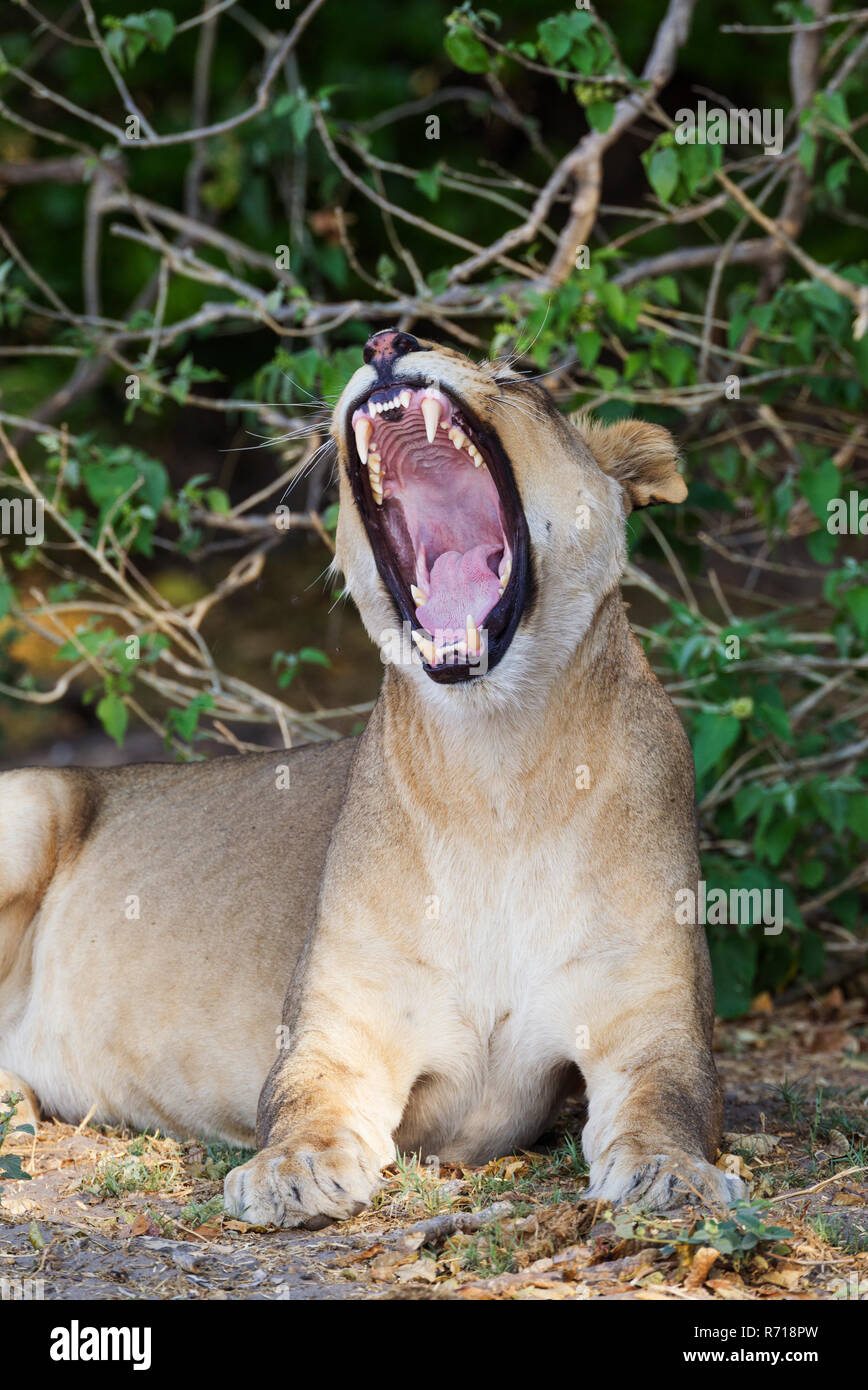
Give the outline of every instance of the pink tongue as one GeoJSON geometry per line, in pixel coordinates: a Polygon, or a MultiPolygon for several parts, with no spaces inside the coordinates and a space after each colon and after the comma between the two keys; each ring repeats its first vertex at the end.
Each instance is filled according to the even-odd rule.
{"type": "Polygon", "coordinates": [[[499,548],[480,544],[463,555],[456,551],[448,551],[438,557],[430,572],[428,602],[416,610],[418,618],[428,632],[439,637],[442,642],[464,640],[467,615],[479,628],[499,598],[499,578],[488,566],[487,559],[498,552],[499,548]]]}

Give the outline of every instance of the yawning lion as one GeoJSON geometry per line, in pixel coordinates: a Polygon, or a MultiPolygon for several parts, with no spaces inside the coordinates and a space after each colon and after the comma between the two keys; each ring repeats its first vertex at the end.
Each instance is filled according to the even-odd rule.
{"type": "Polygon", "coordinates": [[[26,1081],[48,1113],[249,1143],[255,1131],[260,1153],[226,1178],[226,1210],[255,1223],[314,1224],[351,1215],[368,1202],[396,1149],[476,1164],[533,1142],[571,1089],[584,1088],[589,1106],[583,1141],[593,1197],[668,1205],[687,1189],[729,1200],[741,1186],[713,1166],[721,1099],[710,1047],[713,1007],[708,953],[701,929],[676,924],[676,894],[699,878],[692,762],[684,731],[629,628],[619,590],[626,516],[632,508],[686,497],[672,439],[663,428],[629,420],[608,427],[562,418],[544,388],[511,371],[390,330],[373,336],[335,411],[333,429],[341,484],[336,559],[367,630],[387,661],[381,694],[361,739],[194,765],[17,771],[0,778],[0,1066],[0,1090],[26,1081]],[[124,915],[131,896],[141,905],[137,921],[124,915]]]}

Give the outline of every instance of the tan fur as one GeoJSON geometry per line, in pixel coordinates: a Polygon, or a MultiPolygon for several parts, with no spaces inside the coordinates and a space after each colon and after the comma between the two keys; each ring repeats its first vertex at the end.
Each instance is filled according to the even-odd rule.
{"type": "MultiPolygon", "coordinates": [[[[249,1141],[260,1087],[257,1138],[262,1152],[226,1179],[226,1209],[257,1223],[314,1224],[350,1214],[368,1202],[396,1148],[478,1163],[537,1138],[569,1088],[585,1084],[589,1108],[583,1140],[595,1196],[674,1201],[677,1173],[719,1197],[732,1196],[739,1186],[711,1166],[720,1120],[719,1090],[711,1057],[712,991],[703,930],[675,925],[675,893],[696,883],[698,868],[691,755],[679,721],[629,630],[618,588],[626,510],[658,498],[683,496],[674,447],[665,431],[632,420],[609,428],[563,420],[542,388],[428,343],[395,369],[434,377],[469,403],[481,424],[495,431],[512,462],[530,533],[536,592],[504,657],[486,676],[465,684],[437,685],[417,663],[387,667],[380,698],[357,748],[344,744],[175,768],[16,773],[0,781],[10,927],[0,927],[0,1063],[28,1080],[46,1109],[77,1120],[96,1102],[97,1118],[249,1141]],[[140,920],[124,917],[130,894],[141,900],[140,920]],[[290,788],[278,790],[275,770],[287,762],[290,788]],[[590,788],[575,786],[579,766],[590,769],[590,788]],[[589,527],[574,524],[578,505],[588,508],[589,527]]],[[[374,383],[372,367],[353,377],[334,414],[342,484],[337,557],[367,629],[377,643],[398,621],[349,490],[344,435],[346,405],[374,383]]]]}

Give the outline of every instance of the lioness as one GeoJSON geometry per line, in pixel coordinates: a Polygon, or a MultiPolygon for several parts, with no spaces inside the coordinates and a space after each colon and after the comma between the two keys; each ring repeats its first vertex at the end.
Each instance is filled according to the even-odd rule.
{"type": "Polygon", "coordinates": [[[255,1130],[260,1153],[226,1178],[226,1210],[257,1224],[315,1225],[359,1211],[398,1149],[476,1164],[530,1143],[547,1127],[566,1093],[584,1084],[589,1106],[583,1141],[593,1197],[668,1206],[689,1188],[727,1201],[741,1186],[713,1166],[721,1099],[710,1047],[713,1001],[703,932],[675,924],[676,891],[697,884],[698,864],[691,752],[678,719],[630,631],[619,590],[625,516],[633,508],[686,496],[670,434],[653,424],[569,424],[543,388],[498,363],[477,365],[455,352],[390,329],[373,336],[333,415],[341,497],[336,559],[369,633],[388,659],[381,694],[361,739],[196,765],[17,771],[0,779],[0,1065],[8,1069],[0,1086],[29,1083],[44,1109],[75,1123],[84,1116],[249,1144],[255,1130]]]}

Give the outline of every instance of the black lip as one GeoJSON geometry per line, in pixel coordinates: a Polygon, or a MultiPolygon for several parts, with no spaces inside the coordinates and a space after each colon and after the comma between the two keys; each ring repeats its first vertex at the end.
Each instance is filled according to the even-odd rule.
{"type": "MultiPolygon", "coordinates": [[[[441,382],[439,388],[466,420],[483,455],[498,489],[507,529],[512,541],[512,569],[506,589],[485,620],[488,644],[486,673],[491,671],[506,654],[521,618],[531,602],[534,588],[528,527],[511,463],[496,434],[485,428],[464,401],[441,382]]],[[[346,440],[350,461],[349,478],[354,499],[368,534],[376,564],[402,622],[408,622],[411,630],[418,628],[408,586],[399,572],[381,522],[381,513],[371,494],[367,471],[358,454],[351,422],[354,412],[379,391],[405,387],[423,390],[430,378],[426,376],[378,381],[374,388],[365,391],[348,404],[346,412],[346,440]]],[[[440,684],[452,684],[480,678],[479,668],[466,662],[434,667],[422,659],[423,668],[430,679],[440,684]]]]}

